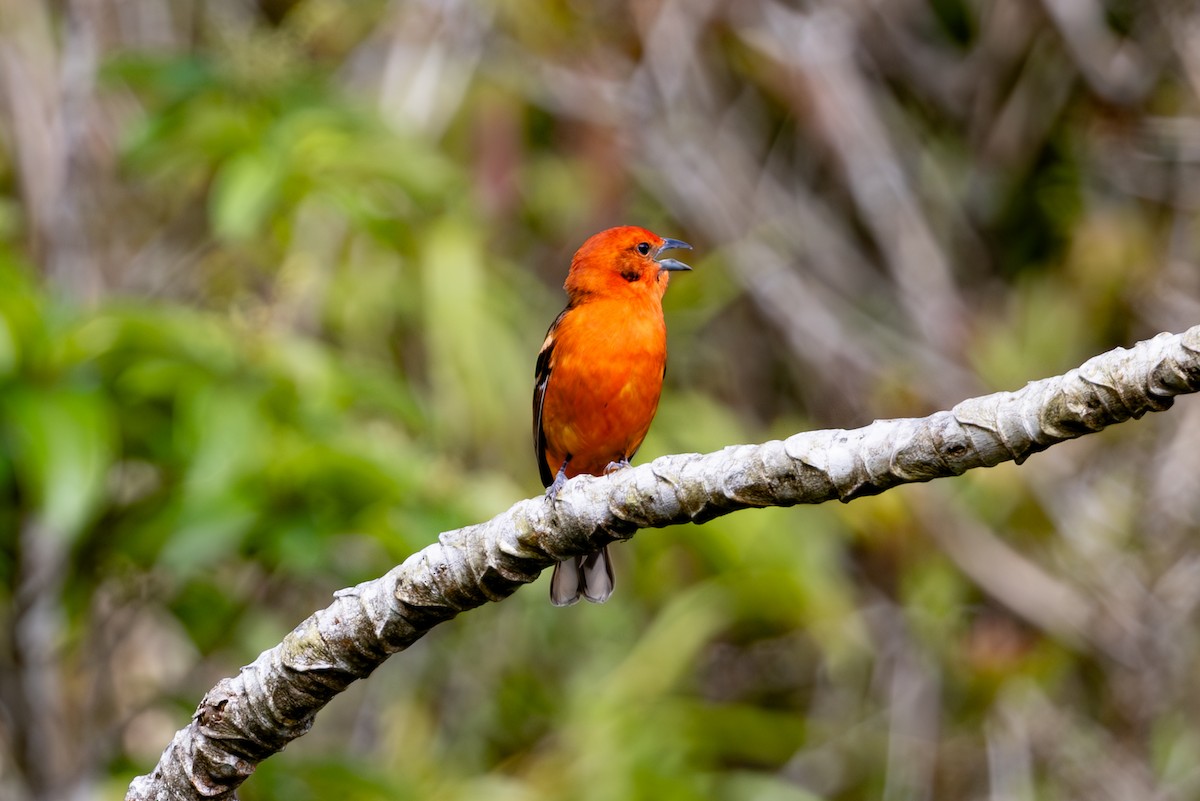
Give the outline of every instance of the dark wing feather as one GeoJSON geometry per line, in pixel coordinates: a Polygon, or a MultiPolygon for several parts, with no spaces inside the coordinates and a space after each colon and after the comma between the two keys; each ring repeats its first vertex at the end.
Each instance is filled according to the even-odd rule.
{"type": "Polygon", "coordinates": [[[555,333],[561,321],[570,309],[568,308],[557,317],[550,327],[537,359],[535,370],[535,385],[533,399],[533,437],[536,457],[538,462],[540,476],[544,486],[549,487],[555,479],[555,470],[547,463],[545,454],[547,446],[546,436],[542,423],[542,414],[545,395],[550,378],[552,357],[555,341],[555,333]]]}

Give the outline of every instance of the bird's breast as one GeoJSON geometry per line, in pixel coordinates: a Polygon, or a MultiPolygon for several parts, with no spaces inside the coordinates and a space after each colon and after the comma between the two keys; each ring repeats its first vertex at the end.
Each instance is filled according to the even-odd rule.
{"type": "Polygon", "coordinates": [[[576,307],[563,320],[556,335],[552,365],[543,408],[543,424],[552,461],[571,457],[570,474],[600,473],[608,463],[631,457],[643,440],[657,409],[666,357],[666,334],[660,306],[654,302],[641,303],[592,301],[576,307]]]}

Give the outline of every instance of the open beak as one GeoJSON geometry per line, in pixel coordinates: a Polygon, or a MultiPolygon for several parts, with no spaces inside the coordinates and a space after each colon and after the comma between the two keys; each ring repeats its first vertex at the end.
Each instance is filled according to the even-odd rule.
{"type": "Polygon", "coordinates": [[[674,271],[689,271],[693,268],[680,261],[670,258],[661,258],[661,255],[664,251],[676,249],[692,249],[691,245],[680,240],[674,239],[665,239],[659,249],[656,255],[656,260],[661,270],[674,271]]]}

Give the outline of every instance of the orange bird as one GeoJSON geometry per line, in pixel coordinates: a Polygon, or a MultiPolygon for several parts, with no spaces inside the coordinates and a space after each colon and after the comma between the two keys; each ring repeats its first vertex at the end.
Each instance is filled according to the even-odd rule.
{"type": "MultiPolygon", "coordinates": [[[[692,248],[686,242],[663,238],[641,227],[625,226],[602,231],[588,239],[574,255],[564,287],[568,297],[567,306],[552,323],[537,358],[533,402],[533,436],[541,477],[552,503],[567,479],[582,474],[601,475],[628,465],[646,435],[658,407],[666,361],[666,331],[661,302],[672,271],[691,270],[687,264],[661,255],[667,250],[692,248]]],[[[606,547],[598,552],[555,564],[550,591],[552,604],[563,606],[577,602],[581,595],[590,602],[602,603],[612,594],[614,579],[606,547]]]]}

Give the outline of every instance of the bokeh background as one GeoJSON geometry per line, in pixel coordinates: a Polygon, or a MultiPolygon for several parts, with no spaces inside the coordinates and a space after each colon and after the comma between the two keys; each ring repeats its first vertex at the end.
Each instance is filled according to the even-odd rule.
{"type": "MultiPolygon", "coordinates": [[[[541,491],[529,438],[532,367],[574,248],[601,227],[632,222],[696,245],[666,300],[671,356],[663,405],[638,460],[948,408],[959,400],[1063,372],[1099,351],[1200,322],[1200,7],[1186,0],[477,0],[0,0],[0,786],[0,800],[119,799],[132,776],[147,772],[208,687],[269,647],[340,588],[378,576],[445,530],[483,520],[541,491]]],[[[1200,796],[1200,405],[1184,398],[1171,412],[1059,446],[1028,461],[838,506],[744,512],[698,527],[645,532],[615,549],[619,588],[609,605],[551,609],[544,581],[444,626],[330,704],[309,734],[263,765],[241,790],[244,801],[328,799],[710,799],[776,801],[823,799],[1193,799],[1200,796]]]]}

